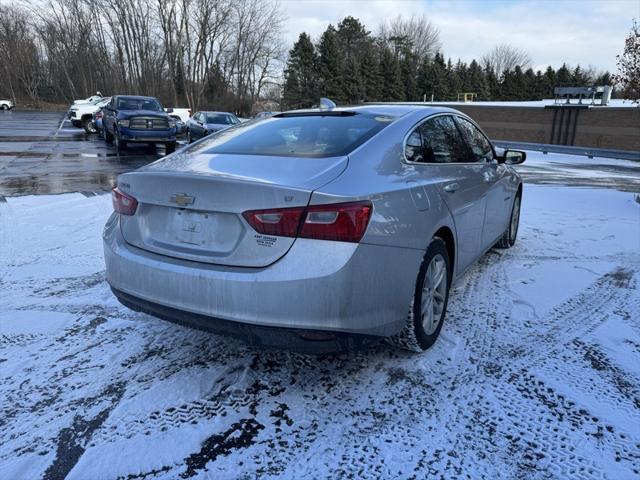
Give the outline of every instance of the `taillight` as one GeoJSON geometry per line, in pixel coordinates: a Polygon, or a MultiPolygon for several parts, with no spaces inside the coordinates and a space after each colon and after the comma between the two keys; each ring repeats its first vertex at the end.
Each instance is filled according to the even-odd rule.
{"type": "Polygon", "coordinates": [[[296,207],[292,208],[247,211],[243,213],[244,217],[251,226],[259,233],[277,236],[292,237],[296,237],[300,223],[300,219],[305,209],[304,207],[296,207]]]}
{"type": "Polygon", "coordinates": [[[371,203],[367,201],[311,206],[306,208],[302,207],[248,211],[243,214],[248,223],[259,233],[278,236],[306,238],[350,242],[359,242],[365,232],[371,215],[372,207],[371,203]]]}
{"type": "Polygon", "coordinates": [[[95,118],[100,119],[98,118],[102,118],[103,115],[102,112],[99,112],[95,113],[95,118]]]}
{"type": "Polygon", "coordinates": [[[124,215],[134,215],[136,211],[138,203],[135,198],[120,191],[118,187],[114,187],[112,190],[112,201],[114,210],[118,213],[124,215]]]}

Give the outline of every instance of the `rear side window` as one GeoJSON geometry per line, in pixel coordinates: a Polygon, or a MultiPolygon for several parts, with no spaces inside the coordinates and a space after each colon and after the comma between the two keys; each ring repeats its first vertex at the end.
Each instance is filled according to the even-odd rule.
{"type": "Polygon", "coordinates": [[[423,143],[424,153],[424,161],[428,163],[445,163],[470,162],[469,153],[459,131],[450,115],[440,115],[426,121],[420,128],[423,143]]]}
{"type": "Polygon", "coordinates": [[[391,123],[393,117],[364,114],[317,114],[313,113],[270,118],[257,122],[249,122],[232,127],[213,135],[195,148],[206,153],[217,153],[251,155],[291,156],[299,157],[318,158],[346,155],[391,123]]]}
{"type": "Polygon", "coordinates": [[[481,131],[471,122],[461,117],[456,117],[455,120],[460,128],[461,133],[473,155],[476,162],[486,161],[490,161],[494,158],[492,146],[489,141],[481,131]]]}

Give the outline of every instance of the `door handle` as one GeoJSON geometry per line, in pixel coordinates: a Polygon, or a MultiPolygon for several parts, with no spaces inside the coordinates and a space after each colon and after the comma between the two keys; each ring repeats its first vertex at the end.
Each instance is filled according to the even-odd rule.
{"type": "Polygon", "coordinates": [[[459,184],[457,183],[450,183],[444,187],[444,191],[445,191],[449,193],[455,193],[459,188],[459,184]]]}

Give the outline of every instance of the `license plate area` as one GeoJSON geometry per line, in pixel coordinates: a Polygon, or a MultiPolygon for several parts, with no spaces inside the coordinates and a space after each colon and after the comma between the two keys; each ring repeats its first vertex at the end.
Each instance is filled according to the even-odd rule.
{"type": "Polygon", "coordinates": [[[177,210],[174,214],[174,224],[175,240],[184,244],[200,247],[205,247],[208,239],[212,237],[214,232],[212,232],[215,222],[208,213],[204,213],[185,210],[177,210]]]}

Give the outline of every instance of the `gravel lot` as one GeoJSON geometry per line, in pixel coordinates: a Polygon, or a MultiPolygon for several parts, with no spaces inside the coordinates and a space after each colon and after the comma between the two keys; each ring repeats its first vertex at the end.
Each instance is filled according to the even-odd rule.
{"type": "Polygon", "coordinates": [[[520,236],[514,249],[490,252],[455,285],[442,335],[433,349],[419,356],[380,345],[363,352],[318,357],[254,349],[236,341],[170,324],[119,306],[105,284],[100,231],[112,208],[106,190],[117,173],[157,158],[153,153],[118,157],[106,146],[60,124],[60,115],[50,115],[34,128],[19,111],[5,116],[0,112],[0,399],[0,478],[4,479],[343,478],[632,479],[640,476],[640,207],[631,192],[640,192],[640,167],[630,162],[532,153],[522,170],[526,179],[520,236]]]}

